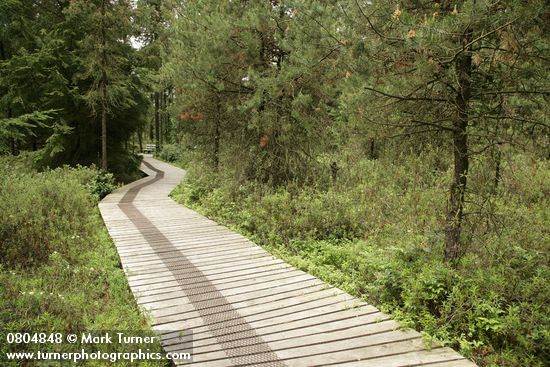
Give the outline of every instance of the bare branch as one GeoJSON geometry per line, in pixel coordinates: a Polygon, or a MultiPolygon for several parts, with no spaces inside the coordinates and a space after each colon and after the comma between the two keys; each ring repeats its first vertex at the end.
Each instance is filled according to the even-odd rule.
{"type": "Polygon", "coordinates": [[[369,87],[365,87],[365,89],[369,90],[387,97],[395,99],[402,101],[421,101],[442,102],[448,102],[448,100],[440,98],[430,97],[420,97],[402,96],[394,95],[369,87]]]}

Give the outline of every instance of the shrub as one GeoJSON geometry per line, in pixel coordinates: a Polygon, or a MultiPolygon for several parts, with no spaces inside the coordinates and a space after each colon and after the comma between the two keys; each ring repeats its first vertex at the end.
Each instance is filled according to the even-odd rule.
{"type": "MultiPolygon", "coordinates": [[[[124,271],[120,267],[119,258],[99,215],[96,205],[98,197],[112,187],[112,176],[91,168],[72,168],[66,167],[36,173],[19,160],[11,158],[0,158],[0,200],[2,207],[0,214],[0,323],[2,327],[0,338],[4,338],[7,331],[54,332],[67,333],[115,330],[136,332],[149,329],[147,319],[141,314],[129,289],[124,271]]],[[[41,344],[14,344],[0,343],[0,356],[9,351],[30,351],[42,348],[41,344]]],[[[51,345],[57,351],[74,351],[73,345],[51,345]]],[[[127,346],[114,344],[109,346],[114,351],[127,351],[127,346]]],[[[160,352],[160,344],[148,345],[141,347],[160,352]]],[[[167,366],[166,363],[143,362],[143,365],[167,366]]],[[[20,365],[18,361],[10,364],[14,366],[20,365]]],[[[128,365],[123,362],[117,364],[128,365]]]]}
{"type": "Polygon", "coordinates": [[[377,305],[409,326],[422,331],[430,338],[459,349],[482,366],[544,366],[550,354],[550,317],[547,306],[550,302],[550,231],[547,224],[549,219],[550,165],[524,156],[513,156],[503,160],[500,187],[496,190],[488,189],[485,183],[495,181],[490,174],[480,174],[488,167],[473,163],[464,227],[465,253],[455,268],[443,261],[443,246],[446,200],[450,183],[451,171],[442,171],[436,153],[391,160],[361,160],[342,167],[339,181],[321,185],[299,186],[292,183],[275,188],[256,181],[236,181],[231,172],[208,173],[204,165],[193,163],[188,170],[188,178],[174,191],[174,198],[241,232],[292,264],[377,305]]]}
{"type": "Polygon", "coordinates": [[[86,188],[92,195],[98,199],[101,199],[110,193],[115,189],[114,177],[112,173],[107,172],[103,171],[97,171],[97,173],[93,175],[90,181],[86,184],[86,188]]]}
{"type": "Polygon", "coordinates": [[[165,161],[170,162],[175,162],[179,160],[181,156],[181,150],[177,145],[173,144],[166,144],[164,145],[163,145],[161,150],[157,153],[159,158],[165,161]]]}
{"type": "MultiPolygon", "coordinates": [[[[0,252],[3,263],[11,267],[16,265],[27,266],[44,262],[54,250],[71,257],[74,256],[75,235],[84,238],[89,234],[92,228],[88,220],[90,207],[93,199],[84,189],[80,180],[84,175],[75,174],[74,170],[67,168],[32,174],[21,174],[3,166],[0,175],[0,201],[4,205],[0,214],[0,232],[3,242],[0,252]]],[[[84,239],[76,239],[80,246],[87,246],[84,239]]],[[[91,176],[90,172],[85,172],[91,176]]]]}

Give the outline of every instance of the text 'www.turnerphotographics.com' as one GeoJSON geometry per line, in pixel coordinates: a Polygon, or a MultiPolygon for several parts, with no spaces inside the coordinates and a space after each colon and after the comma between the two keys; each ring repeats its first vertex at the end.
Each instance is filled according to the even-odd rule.
{"type": "Polygon", "coordinates": [[[2,340],[8,347],[4,355],[0,356],[2,361],[70,361],[74,363],[89,361],[107,361],[112,363],[126,361],[130,362],[171,360],[179,362],[192,362],[192,333],[188,331],[164,331],[157,334],[150,332],[133,332],[108,331],[104,332],[85,332],[64,334],[59,332],[48,333],[40,332],[3,332],[2,340]],[[161,346],[161,334],[171,341],[170,351],[164,351],[161,346]]]}

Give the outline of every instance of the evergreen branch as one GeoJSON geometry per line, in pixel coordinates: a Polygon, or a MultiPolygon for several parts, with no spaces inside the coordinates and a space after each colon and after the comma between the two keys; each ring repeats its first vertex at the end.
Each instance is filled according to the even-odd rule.
{"type": "Polygon", "coordinates": [[[537,94],[546,96],[550,96],[550,91],[537,91],[517,90],[509,90],[507,91],[495,91],[481,92],[478,94],[485,95],[493,95],[512,94],[537,94]]]}
{"type": "Polygon", "coordinates": [[[414,125],[417,126],[430,126],[446,131],[453,132],[457,131],[454,128],[442,125],[439,125],[438,122],[442,122],[451,121],[448,119],[440,119],[442,120],[438,120],[431,122],[416,120],[412,120],[410,121],[418,125],[414,125]]]}
{"type": "Polygon", "coordinates": [[[448,102],[446,99],[430,97],[418,97],[404,96],[394,95],[369,87],[365,87],[365,89],[369,90],[387,97],[390,98],[396,99],[400,101],[421,101],[442,102],[448,102]]]}
{"type": "Polygon", "coordinates": [[[318,25],[328,34],[330,38],[334,39],[337,43],[343,46],[345,46],[346,45],[335,36],[321,23],[314,17],[309,14],[305,11],[303,11],[304,14],[314,21],[318,25]]]}
{"type": "Polygon", "coordinates": [[[404,40],[400,38],[397,38],[389,37],[385,35],[377,29],[376,28],[371,21],[369,17],[369,16],[366,15],[361,6],[358,2],[358,0],[354,0],[359,10],[362,15],[367,21],[372,30],[380,37],[386,39],[394,41],[403,42],[404,40]]]}
{"type": "Polygon", "coordinates": [[[457,56],[458,56],[464,52],[469,49],[470,46],[494,33],[495,33],[511,24],[515,22],[518,18],[515,19],[510,21],[494,29],[487,33],[481,35],[464,45],[453,55],[453,57],[446,61],[441,61],[441,63],[451,63],[455,61],[457,56]]]}
{"type": "Polygon", "coordinates": [[[441,131],[440,129],[436,128],[432,129],[427,129],[415,131],[407,132],[402,133],[393,135],[386,137],[389,139],[398,138],[398,137],[415,135],[432,132],[436,132],[441,131]]]}
{"type": "Polygon", "coordinates": [[[548,129],[550,129],[550,125],[544,123],[539,121],[527,119],[511,116],[505,116],[507,115],[499,116],[490,115],[482,114],[484,115],[480,115],[473,117],[471,117],[471,119],[475,119],[477,120],[485,118],[493,120],[509,120],[521,122],[535,125],[539,125],[544,127],[548,129]]]}
{"type": "Polygon", "coordinates": [[[430,126],[446,131],[453,132],[456,130],[450,127],[437,124],[440,122],[451,121],[448,119],[444,119],[438,120],[431,122],[415,120],[411,120],[412,124],[404,123],[399,123],[377,122],[369,119],[366,120],[378,125],[395,127],[402,128],[422,126],[430,126]]]}

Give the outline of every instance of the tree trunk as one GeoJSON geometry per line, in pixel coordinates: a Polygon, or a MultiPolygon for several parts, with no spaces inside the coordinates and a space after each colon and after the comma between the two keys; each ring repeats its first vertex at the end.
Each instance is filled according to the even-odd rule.
{"type": "Polygon", "coordinates": [[[160,146],[162,146],[165,142],[165,119],[164,112],[165,106],[164,89],[161,94],[160,92],[159,95],[159,118],[160,132],[159,136],[160,146]]]}
{"type": "Polygon", "coordinates": [[[335,161],[333,161],[330,166],[333,184],[336,184],[337,181],[339,168],[337,162],[335,161]]]}
{"type": "Polygon", "coordinates": [[[377,159],[376,150],[376,144],[374,139],[370,139],[369,146],[369,159],[373,160],[377,159]]]}
{"type": "Polygon", "coordinates": [[[496,152],[495,153],[495,166],[494,187],[494,191],[497,192],[501,177],[501,155],[500,144],[497,144],[495,148],[496,152]]]}
{"type": "MultiPolygon", "coordinates": [[[[168,111],[166,109],[166,132],[165,141],[169,142],[170,137],[170,133],[173,133],[174,127],[171,121],[170,115],[168,111]]],[[[166,107],[171,106],[173,102],[173,87],[172,89],[171,85],[167,91],[166,107]]]]}
{"type": "Polygon", "coordinates": [[[161,145],[160,136],[160,110],[159,112],[160,97],[159,92],[155,92],[154,94],[155,104],[155,112],[154,116],[155,120],[155,131],[156,145],[156,149],[159,150],[161,145]]]}
{"type": "MultiPolygon", "coordinates": [[[[102,45],[101,66],[103,68],[100,87],[101,89],[101,168],[106,171],[108,167],[107,158],[107,82],[108,80],[106,70],[107,66],[106,43],[106,28],[104,24],[101,25],[101,41],[102,45]]],[[[101,5],[101,10],[102,22],[106,15],[105,6],[105,1],[103,1],[101,5]]]]}
{"type": "Polygon", "coordinates": [[[220,103],[219,99],[218,99],[216,107],[216,115],[214,121],[215,121],[214,132],[214,140],[213,155],[213,159],[214,167],[215,171],[218,171],[219,165],[219,161],[220,139],[220,103]]]}
{"type": "Polygon", "coordinates": [[[0,59],[2,60],[6,60],[7,58],[5,49],[3,41],[0,40],[0,59]]]}
{"type": "Polygon", "coordinates": [[[453,125],[454,176],[450,191],[450,196],[449,209],[447,215],[447,224],[445,242],[445,259],[448,261],[453,261],[457,259],[460,254],[460,240],[464,211],[465,192],[467,185],[467,178],[469,166],[468,145],[468,135],[467,131],[469,119],[469,105],[471,94],[471,75],[472,69],[471,48],[469,45],[472,39],[472,29],[467,29],[463,37],[463,41],[464,51],[457,57],[456,64],[456,68],[457,78],[459,85],[458,93],[456,97],[457,117],[453,125]]]}
{"type": "Polygon", "coordinates": [[[103,80],[101,85],[102,91],[102,100],[101,123],[101,152],[102,150],[101,159],[101,168],[106,171],[108,167],[107,162],[107,112],[106,99],[107,95],[106,90],[106,82],[103,80]]]}
{"type": "Polygon", "coordinates": [[[143,152],[142,134],[141,128],[139,128],[138,131],[137,136],[138,134],[139,150],[141,152],[143,152]]]}
{"type": "MultiPolygon", "coordinates": [[[[154,132],[154,122],[150,122],[149,127],[149,141],[153,141],[155,139],[154,132]]],[[[154,101],[154,92],[151,96],[151,97],[154,101]]],[[[156,114],[156,111],[155,112],[156,114]]]]}

